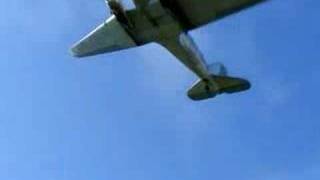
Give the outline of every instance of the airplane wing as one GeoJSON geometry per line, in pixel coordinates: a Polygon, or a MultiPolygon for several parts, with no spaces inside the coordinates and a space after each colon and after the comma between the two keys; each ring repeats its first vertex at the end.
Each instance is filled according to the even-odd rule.
{"type": "Polygon", "coordinates": [[[227,16],[238,12],[242,10],[260,3],[267,1],[268,0],[177,0],[173,1],[169,0],[165,0],[167,7],[173,9],[177,16],[183,22],[187,29],[191,30],[200,26],[227,16]]]}
{"type": "Polygon", "coordinates": [[[130,35],[126,31],[123,27],[118,21],[113,14],[108,20],[99,26],[93,31],[86,36],[74,45],[71,50],[72,54],[77,57],[82,57],[111,52],[129,48],[137,46],[137,45],[130,35]]]}

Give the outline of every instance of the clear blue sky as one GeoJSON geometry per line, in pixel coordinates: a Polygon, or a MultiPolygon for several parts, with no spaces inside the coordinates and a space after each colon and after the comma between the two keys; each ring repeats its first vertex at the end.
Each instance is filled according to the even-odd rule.
{"type": "Polygon", "coordinates": [[[78,60],[71,57],[68,51],[69,47],[106,18],[108,13],[103,0],[60,0],[44,1],[0,0],[0,161],[0,180],[7,180],[173,180],[232,180],[318,180],[320,176],[320,120],[319,115],[320,85],[320,39],[319,10],[320,2],[313,0],[275,0],[271,2],[191,32],[209,62],[222,61],[227,65],[231,73],[252,80],[253,88],[245,93],[233,95],[223,95],[209,101],[199,102],[190,101],[184,93],[197,78],[162,48],[155,44],[135,49],[78,60]]]}

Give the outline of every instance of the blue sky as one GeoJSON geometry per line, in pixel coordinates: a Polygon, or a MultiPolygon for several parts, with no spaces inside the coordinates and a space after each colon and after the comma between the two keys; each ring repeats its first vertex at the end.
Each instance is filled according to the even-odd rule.
{"type": "Polygon", "coordinates": [[[320,178],[320,146],[319,97],[320,56],[318,52],[320,45],[319,7],[320,2],[309,0],[302,1],[292,0],[276,0],[196,30],[191,33],[209,62],[220,61],[225,63],[233,75],[245,77],[251,80],[253,88],[245,93],[233,95],[223,95],[209,101],[199,102],[190,101],[184,93],[197,78],[159,45],[153,44],[135,49],[78,60],[70,56],[68,49],[76,41],[103,21],[108,14],[103,0],[60,0],[48,1],[0,0],[0,83],[0,180],[32,180],[36,179],[55,180],[98,180],[102,179],[123,180],[161,180],[194,179],[209,180],[213,179],[228,180],[314,180],[320,178]]]}

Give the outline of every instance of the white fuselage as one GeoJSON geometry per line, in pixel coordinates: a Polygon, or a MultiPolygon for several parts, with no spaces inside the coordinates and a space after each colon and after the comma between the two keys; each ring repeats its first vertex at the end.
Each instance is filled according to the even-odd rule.
{"type": "Polygon", "coordinates": [[[167,48],[170,51],[180,51],[177,53],[173,52],[181,62],[185,65],[202,79],[207,78],[210,74],[202,54],[192,39],[184,28],[182,24],[176,17],[173,12],[167,8],[163,6],[159,0],[152,0],[148,1],[144,1],[145,4],[138,6],[137,4],[137,12],[133,18],[128,14],[130,21],[133,25],[133,28],[129,28],[127,29],[129,33],[138,43],[143,41],[143,44],[150,42],[156,42],[167,48]]]}

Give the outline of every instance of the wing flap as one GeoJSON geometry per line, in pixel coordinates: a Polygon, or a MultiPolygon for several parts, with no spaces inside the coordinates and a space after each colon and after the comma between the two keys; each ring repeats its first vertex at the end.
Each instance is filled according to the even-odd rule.
{"type": "Polygon", "coordinates": [[[94,30],[74,45],[71,49],[72,54],[77,57],[82,57],[105,53],[112,52],[133,47],[138,46],[135,42],[126,31],[118,21],[113,14],[108,20],[99,26],[94,30]]]}

